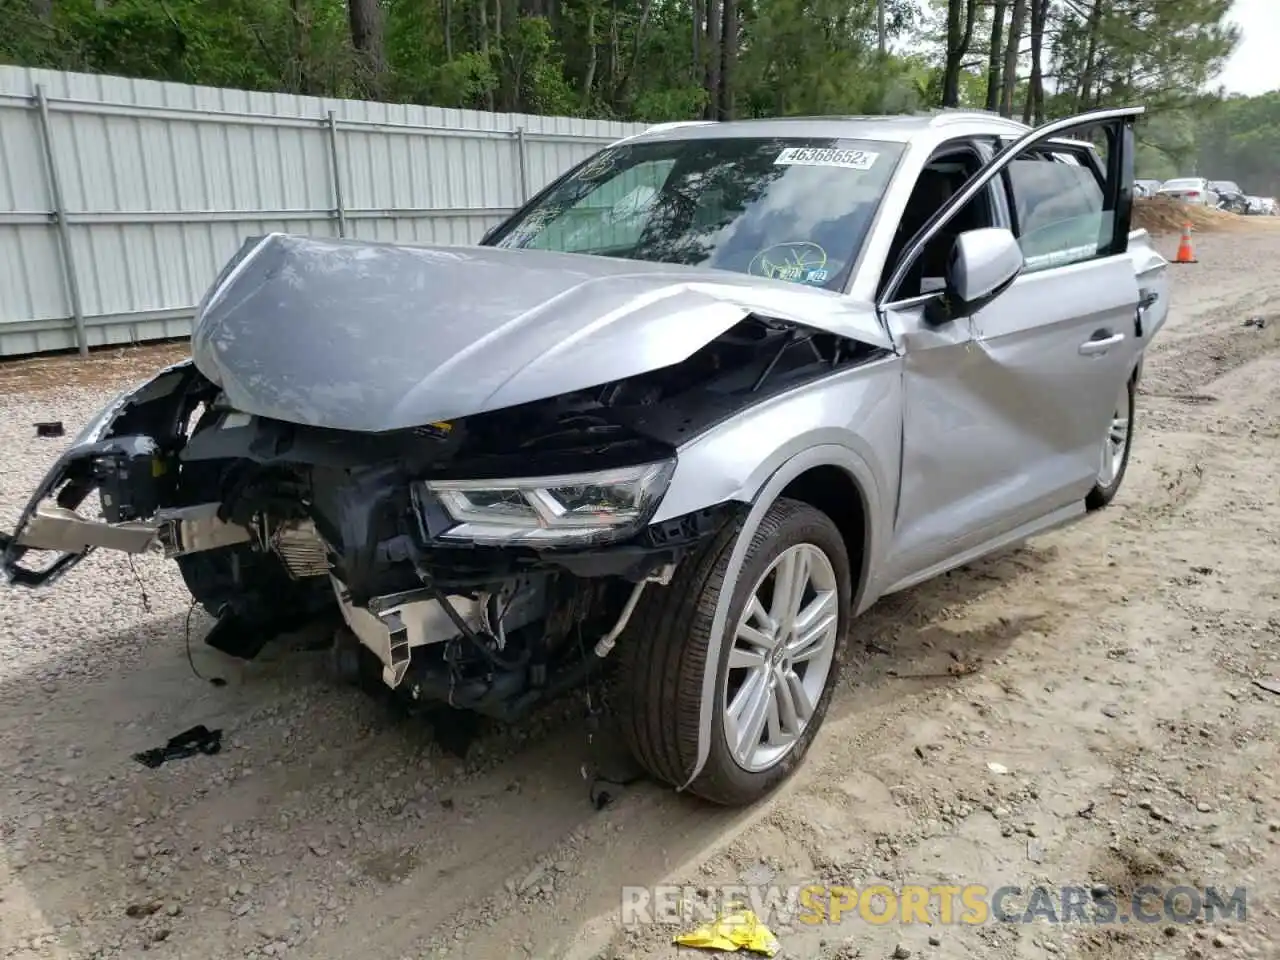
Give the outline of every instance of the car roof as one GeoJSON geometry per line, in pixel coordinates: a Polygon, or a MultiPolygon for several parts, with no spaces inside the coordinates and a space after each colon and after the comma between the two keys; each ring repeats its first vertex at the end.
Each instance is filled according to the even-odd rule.
{"type": "MultiPolygon", "coordinates": [[[[687,121],[657,124],[624,141],[688,139],[824,137],[857,140],[872,140],[904,144],[920,140],[938,142],[968,135],[1016,137],[1032,129],[1024,124],[992,112],[971,110],[936,110],[928,113],[881,116],[811,116],[725,121],[687,121]]],[[[1069,138],[1054,138],[1053,143],[1085,144],[1069,138]]]]}

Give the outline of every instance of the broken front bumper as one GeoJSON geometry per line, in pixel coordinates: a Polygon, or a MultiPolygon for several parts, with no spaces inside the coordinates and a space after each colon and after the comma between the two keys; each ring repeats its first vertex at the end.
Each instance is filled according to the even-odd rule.
{"type": "Polygon", "coordinates": [[[247,542],[252,534],[246,528],[224,522],[217,517],[218,504],[212,503],[159,511],[153,519],[113,523],[86,518],[74,510],[54,503],[39,503],[23,520],[13,538],[0,534],[0,547],[4,552],[4,571],[10,582],[35,587],[50,582],[79,560],[97,548],[137,554],[154,551],[172,557],[247,542]],[[30,550],[56,551],[60,556],[44,568],[35,570],[20,565],[19,561],[30,550]]]}
{"type": "Polygon", "coordinates": [[[157,510],[145,518],[125,518],[102,482],[114,465],[126,462],[144,467],[155,476],[170,468],[163,444],[179,436],[184,428],[187,389],[197,374],[189,360],[169,367],[135,389],[120,394],[93,418],[60,456],[33,493],[12,535],[0,534],[0,567],[7,582],[28,587],[50,584],[98,547],[133,554],[159,549],[170,556],[244,541],[251,535],[247,529],[223,522],[217,518],[217,504],[200,504],[179,509],[157,510]],[[78,510],[91,493],[101,488],[105,513],[110,506],[117,516],[103,520],[87,518],[78,510]],[[34,568],[22,564],[29,551],[53,551],[58,555],[42,567],[34,568]]]}

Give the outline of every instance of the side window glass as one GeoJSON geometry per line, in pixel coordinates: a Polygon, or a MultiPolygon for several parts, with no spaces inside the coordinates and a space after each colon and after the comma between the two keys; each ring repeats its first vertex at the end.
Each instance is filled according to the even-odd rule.
{"type": "MultiPolygon", "coordinates": [[[[928,163],[917,179],[899,221],[880,279],[881,288],[889,279],[898,264],[907,244],[925,224],[982,166],[983,159],[974,146],[975,141],[952,141],[944,146],[928,163]]],[[[950,218],[925,246],[894,294],[894,299],[906,299],[944,289],[948,262],[957,236],[962,232],[994,225],[996,181],[992,181],[950,218]]],[[[992,137],[992,152],[998,152],[999,142],[992,137]]]]}
{"type": "Polygon", "coordinates": [[[635,165],[617,176],[606,180],[578,200],[553,223],[547,225],[535,224],[539,230],[519,245],[531,249],[547,249],[567,252],[606,250],[612,248],[629,248],[636,244],[649,218],[650,211],[659,191],[674,165],[674,158],[635,165]]]}
{"type": "Polygon", "coordinates": [[[1013,161],[1005,172],[1015,218],[1016,234],[1025,259],[1024,272],[1047,269],[1096,257],[1110,235],[1113,212],[1105,210],[1102,187],[1094,171],[1069,153],[1054,153],[1047,156],[1027,156],[1013,161]]]}

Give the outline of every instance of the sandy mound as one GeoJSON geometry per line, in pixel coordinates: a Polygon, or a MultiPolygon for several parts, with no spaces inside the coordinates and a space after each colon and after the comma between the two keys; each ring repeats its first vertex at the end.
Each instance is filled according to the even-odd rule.
{"type": "Polygon", "coordinates": [[[1187,222],[1197,232],[1212,232],[1235,229],[1250,223],[1250,219],[1231,213],[1183,203],[1167,198],[1159,197],[1155,198],[1134,198],[1133,227],[1144,228],[1154,234],[1163,233],[1178,233],[1187,222]]]}

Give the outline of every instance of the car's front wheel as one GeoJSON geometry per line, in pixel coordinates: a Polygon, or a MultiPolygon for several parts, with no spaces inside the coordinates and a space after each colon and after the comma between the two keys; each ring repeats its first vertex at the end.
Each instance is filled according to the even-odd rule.
{"type": "Polygon", "coordinates": [[[619,646],[622,656],[619,705],[622,728],[636,759],[655,777],[674,786],[684,786],[696,758],[704,694],[704,669],[709,656],[716,655],[714,687],[705,694],[711,699],[712,717],[708,758],[689,790],[705,799],[728,805],[749,804],[769,792],[796,769],[823,721],[838,675],[844,634],[850,612],[850,562],[841,533],[827,515],[804,503],[783,499],[772,505],[753,535],[731,599],[722,643],[714,643],[713,620],[738,532],[736,524],[683,563],[668,588],[653,590],[619,646]]]}
{"type": "Polygon", "coordinates": [[[1086,507],[1090,510],[1096,510],[1108,505],[1118,493],[1128,467],[1134,429],[1136,383],[1131,376],[1119,393],[1101,445],[1099,473],[1094,486],[1086,498],[1086,507]]]}

